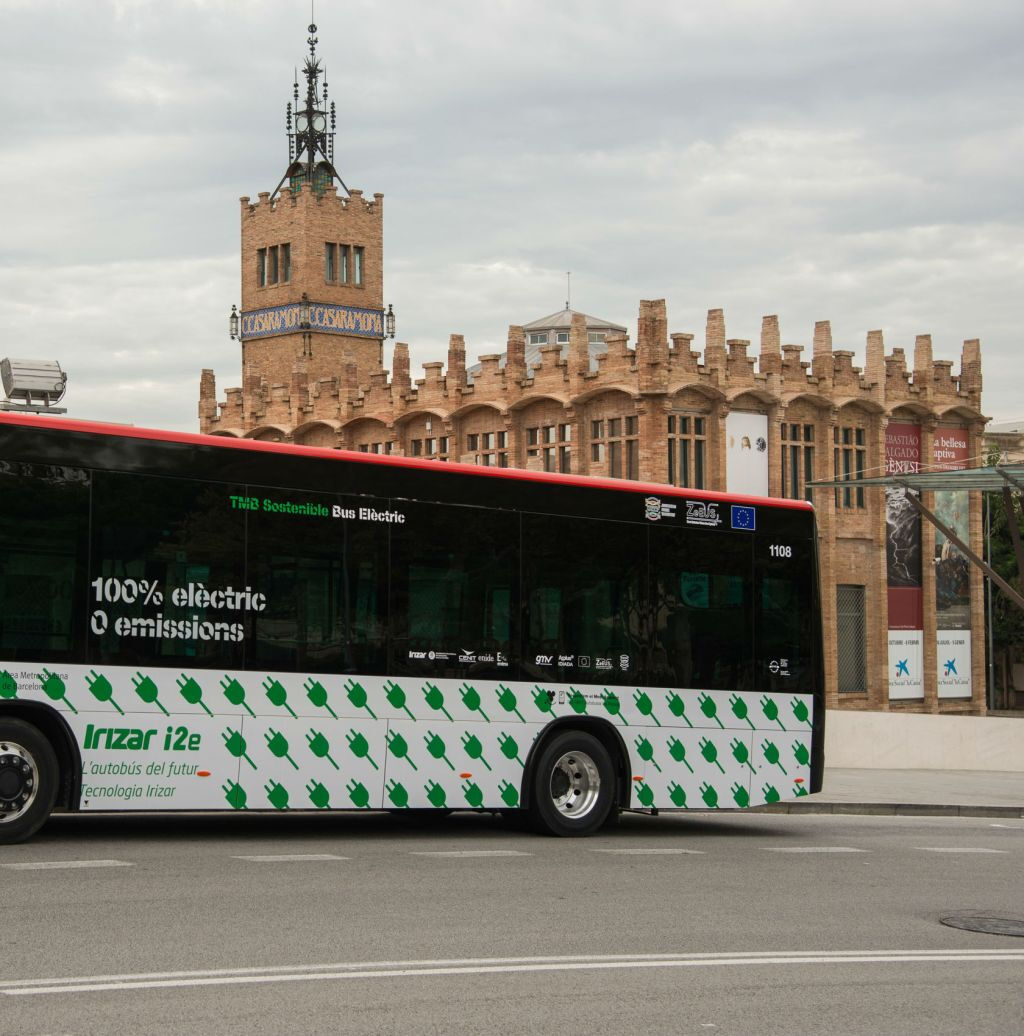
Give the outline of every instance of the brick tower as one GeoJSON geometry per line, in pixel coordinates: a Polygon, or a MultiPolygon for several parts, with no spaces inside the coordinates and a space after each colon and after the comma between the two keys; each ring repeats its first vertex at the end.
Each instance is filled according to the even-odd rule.
{"type": "Polygon", "coordinates": [[[294,102],[287,105],[288,166],[275,191],[259,193],[257,202],[241,197],[241,309],[238,332],[242,347],[241,419],[246,430],[259,427],[266,396],[284,388],[300,410],[310,391],[325,381],[336,383],[346,375],[361,384],[381,369],[385,321],[382,304],[382,194],[365,199],[361,190],[348,188],[334,166],[335,105],[329,101],[326,74],[316,53],[316,25],[309,25],[309,56],[304,60],[305,96],[300,99],[298,76],[294,85],[294,102]]]}

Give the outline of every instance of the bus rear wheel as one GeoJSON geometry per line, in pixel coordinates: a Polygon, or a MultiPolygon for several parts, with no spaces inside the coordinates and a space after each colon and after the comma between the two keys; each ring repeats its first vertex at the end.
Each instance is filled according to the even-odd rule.
{"type": "Polygon", "coordinates": [[[56,756],[48,739],[35,727],[21,720],[0,718],[0,844],[14,844],[28,839],[39,829],[49,816],[56,797],[59,773],[56,756]]]}
{"type": "Polygon", "coordinates": [[[565,837],[590,835],[605,823],[614,804],[615,784],[613,765],[607,749],[598,739],[583,731],[568,731],[553,738],[540,752],[533,771],[531,813],[535,825],[543,832],[565,837]]]}

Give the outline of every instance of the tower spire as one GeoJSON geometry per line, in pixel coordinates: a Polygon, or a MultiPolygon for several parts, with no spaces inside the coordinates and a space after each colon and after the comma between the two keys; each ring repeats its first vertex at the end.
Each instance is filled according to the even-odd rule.
{"type": "Polygon", "coordinates": [[[317,194],[322,194],[329,184],[337,180],[345,192],[350,193],[333,164],[335,125],[334,103],[329,101],[326,71],[317,53],[318,37],[311,3],[311,19],[308,29],[307,43],[310,55],[304,59],[303,74],[306,81],[305,97],[300,100],[298,73],[296,68],[293,86],[294,111],[290,103],[287,108],[286,126],[289,143],[289,166],[271,196],[275,198],[287,179],[293,191],[299,190],[304,183],[309,183],[317,194]]]}

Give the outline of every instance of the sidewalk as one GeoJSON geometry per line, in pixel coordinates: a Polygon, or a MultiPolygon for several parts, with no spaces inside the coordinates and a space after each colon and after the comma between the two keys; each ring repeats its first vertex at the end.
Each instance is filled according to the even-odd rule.
{"type": "Polygon", "coordinates": [[[930,815],[1024,817],[1024,772],[933,770],[882,770],[825,768],[823,791],[805,799],[760,808],[768,812],[854,813],[884,815],[930,815]]]}

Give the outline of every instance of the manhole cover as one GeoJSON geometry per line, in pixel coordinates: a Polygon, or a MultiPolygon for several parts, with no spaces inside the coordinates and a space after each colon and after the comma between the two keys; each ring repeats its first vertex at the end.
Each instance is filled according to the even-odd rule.
{"type": "Polygon", "coordinates": [[[954,928],[987,934],[1024,937],[1024,920],[1011,918],[1005,918],[976,915],[951,915],[940,919],[941,924],[954,928]]]}

